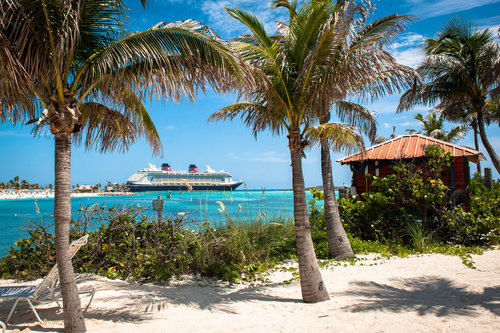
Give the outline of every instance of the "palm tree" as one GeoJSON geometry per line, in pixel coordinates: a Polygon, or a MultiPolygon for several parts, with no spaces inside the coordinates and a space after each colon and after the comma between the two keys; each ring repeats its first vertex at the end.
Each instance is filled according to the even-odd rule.
{"type": "Polygon", "coordinates": [[[468,125],[460,125],[452,128],[450,131],[446,132],[444,129],[444,119],[445,117],[443,113],[440,113],[438,117],[437,112],[429,111],[425,117],[422,114],[418,113],[413,118],[420,121],[422,125],[422,130],[420,131],[413,129],[407,129],[407,132],[413,134],[421,134],[441,140],[449,142],[455,142],[460,139],[464,137],[468,128],[468,125]]]}
{"type": "MultiPolygon", "coordinates": [[[[316,91],[308,102],[311,107],[311,112],[316,113],[319,124],[327,124],[331,117],[331,108],[335,111],[337,118],[344,123],[357,127],[373,141],[376,135],[376,122],[373,113],[358,104],[346,101],[349,96],[356,95],[361,98],[375,99],[385,94],[411,87],[413,72],[410,68],[398,64],[385,48],[394,36],[400,32],[412,18],[408,16],[392,15],[378,19],[367,25],[366,20],[372,12],[373,6],[370,0],[356,1],[315,1],[322,6],[323,12],[310,22],[307,27],[310,31],[302,51],[309,59],[309,69],[316,91]]],[[[327,233],[330,253],[333,257],[346,258],[354,255],[341,221],[335,197],[330,152],[331,148],[327,139],[320,141],[322,175],[324,194],[324,207],[327,233]]],[[[303,19],[304,14],[297,13],[295,4],[285,0],[274,0],[274,7],[286,7],[290,13],[290,27],[294,26],[296,20],[303,19]]],[[[287,25],[280,23],[283,31],[287,30],[287,25]]]]}
{"type": "MultiPolygon", "coordinates": [[[[447,112],[447,109],[442,110],[436,106],[436,110],[441,113],[445,112],[444,114],[447,120],[464,124],[473,130],[474,145],[476,150],[480,151],[478,134],[479,135],[477,115],[470,112],[470,107],[465,105],[461,108],[456,108],[452,110],[454,112],[447,112]]],[[[492,123],[500,124],[500,96],[490,93],[490,97],[486,101],[486,106],[484,110],[484,117],[485,125],[488,126],[492,123]]],[[[481,165],[479,160],[476,166],[478,174],[481,174],[481,165]]]]}
{"type": "Polygon", "coordinates": [[[461,118],[463,122],[475,119],[481,140],[497,171],[500,172],[500,160],[488,139],[485,128],[485,122],[487,106],[487,97],[498,96],[499,92],[500,72],[500,49],[498,43],[494,41],[492,33],[487,30],[478,31],[467,21],[455,18],[449,21],[438,34],[435,38],[427,38],[425,47],[426,57],[423,63],[418,66],[417,71],[427,82],[421,84],[417,84],[401,96],[398,111],[407,110],[418,104],[431,105],[439,101],[437,109],[444,114],[447,119],[461,118]]]}
{"type": "MultiPolygon", "coordinates": [[[[276,135],[287,134],[292,168],[292,181],[294,200],[294,218],[302,297],[305,302],[318,302],[329,298],[318,267],[311,237],[302,169],[302,159],[306,147],[324,140],[336,151],[349,151],[355,147],[363,147],[362,138],[354,128],[348,125],[328,122],[313,126],[317,122],[322,103],[331,107],[331,97],[317,98],[322,89],[331,87],[323,81],[320,72],[330,69],[325,62],[324,66],[318,65],[321,61],[334,62],[325,54],[315,54],[319,31],[323,26],[317,26],[317,20],[328,23],[325,17],[329,15],[330,1],[320,1],[306,2],[296,11],[297,2],[275,1],[274,5],[289,8],[290,16],[290,24],[278,23],[279,34],[275,36],[268,35],[259,19],[249,12],[237,9],[226,9],[230,15],[248,27],[252,34],[237,37],[233,45],[255,68],[256,87],[251,93],[248,100],[225,107],[212,115],[208,120],[232,120],[240,115],[245,124],[250,127],[256,136],[259,131],[269,130],[276,135]]],[[[339,89],[339,84],[330,89],[339,89]]]]}
{"type": "Polygon", "coordinates": [[[145,138],[156,154],[161,153],[162,147],[153,123],[143,103],[143,98],[165,97],[169,100],[178,101],[185,95],[192,100],[198,88],[204,89],[208,83],[218,92],[230,91],[236,86],[235,79],[242,76],[244,65],[210,29],[196,21],[161,23],[145,31],[133,33],[124,30],[124,20],[127,9],[121,0],[62,0],[56,1],[34,0],[2,0],[0,6],[0,122],[20,123],[28,119],[35,123],[34,132],[48,130],[55,137],[55,188],[54,211],[56,242],[56,251],[63,297],[65,331],[70,332],[85,332],[85,327],[72,266],[68,256],[69,242],[69,224],[71,216],[71,143],[81,144],[88,148],[96,147],[102,152],[113,150],[125,151],[138,138],[145,138]]]}

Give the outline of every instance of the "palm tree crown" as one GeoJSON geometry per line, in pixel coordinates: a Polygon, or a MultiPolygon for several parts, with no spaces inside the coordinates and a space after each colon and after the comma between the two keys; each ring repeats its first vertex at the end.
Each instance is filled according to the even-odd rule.
{"type": "Polygon", "coordinates": [[[435,112],[429,111],[425,117],[422,114],[418,113],[414,116],[414,119],[419,120],[422,125],[422,130],[420,131],[412,129],[408,129],[407,132],[412,133],[421,133],[428,136],[441,140],[449,142],[455,142],[461,139],[465,136],[468,126],[466,125],[461,125],[454,127],[448,132],[444,130],[444,124],[445,118],[443,114],[439,114],[439,115],[435,112]]]}
{"type": "Polygon", "coordinates": [[[75,131],[76,143],[83,143],[89,148],[95,144],[102,152],[115,149],[126,150],[137,136],[144,136],[156,153],[161,153],[161,144],[151,119],[143,104],[144,98],[164,97],[178,102],[183,95],[193,99],[197,88],[209,83],[218,91],[225,92],[234,86],[234,74],[239,71],[239,62],[211,30],[196,21],[189,21],[159,24],[143,32],[132,33],[125,31],[123,21],[127,10],[121,0],[53,1],[31,0],[20,1],[6,0],[1,4],[0,65],[1,82],[0,89],[0,121],[18,122],[27,119],[38,119],[38,125],[49,124],[52,134],[62,131],[75,131]],[[67,117],[63,117],[59,108],[64,106],[67,117]]]}
{"type": "Polygon", "coordinates": [[[500,94],[500,48],[493,38],[493,34],[487,30],[481,31],[474,29],[470,23],[461,19],[451,19],[434,38],[427,38],[425,47],[426,57],[422,64],[418,66],[417,71],[426,82],[418,84],[401,96],[398,111],[408,110],[416,104],[432,105],[437,102],[437,110],[445,115],[447,119],[468,122],[477,121],[477,125],[481,139],[496,169],[500,172],[500,160],[487,138],[485,130],[485,115],[487,111],[487,98],[494,98],[500,94]]]}

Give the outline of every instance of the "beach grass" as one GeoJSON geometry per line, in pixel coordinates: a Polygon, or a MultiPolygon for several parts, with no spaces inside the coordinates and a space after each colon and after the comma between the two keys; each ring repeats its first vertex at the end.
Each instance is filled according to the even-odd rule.
{"type": "MultiPolygon", "coordinates": [[[[94,273],[109,278],[140,282],[153,281],[165,281],[177,276],[188,274],[203,275],[234,282],[244,280],[251,281],[265,279],[265,272],[280,265],[283,261],[296,258],[295,233],[292,219],[276,217],[266,221],[260,215],[253,219],[233,219],[227,214],[225,220],[200,222],[194,229],[193,224],[184,215],[160,221],[143,214],[142,210],[132,206],[108,208],[100,204],[80,209],[79,218],[72,223],[71,238],[77,238],[86,233],[90,235],[88,243],[74,260],[75,271],[79,273],[94,273]]],[[[43,276],[54,263],[55,255],[53,234],[39,222],[29,232],[29,237],[18,241],[0,261],[0,274],[3,278],[34,279],[43,276]]],[[[474,266],[469,253],[480,253],[483,249],[428,242],[424,248],[414,244],[386,243],[370,240],[362,240],[348,235],[355,253],[378,253],[386,257],[434,252],[460,256],[465,264],[470,267],[474,266]]],[[[327,264],[338,261],[329,256],[326,232],[312,222],[312,235],[317,256],[327,264]]]]}

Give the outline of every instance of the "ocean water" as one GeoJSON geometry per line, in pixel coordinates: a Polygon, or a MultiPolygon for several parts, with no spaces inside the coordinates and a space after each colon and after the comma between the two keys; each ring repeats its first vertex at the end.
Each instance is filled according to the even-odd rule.
{"type": "MultiPolygon", "coordinates": [[[[161,195],[164,201],[163,217],[173,216],[182,212],[195,223],[207,220],[214,223],[218,223],[226,221],[226,211],[233,220],[241,221],[258,217],[268,220],[277,217],[293,217],[293,198],[292,191],[278,190],[247,190],[249,191],[219,192],[199,192],[185,193],[172,192],[172,197],[167,199],[167,193],[154,193],[150,192],[138,193],[133,196],[108,196],[72,198],[72,210],[75,214],[81,205],[88,206],[95,204],[104,204],[108,207],[119,205],[137,205],[147,209],[144,214],[153,215],[152,206],[152,201],[161,195]],[[221,206],[217,201],[222,202],[225,207],[225,212],[220,213],[221,206]]],[[[0,256],[5,255],[16,240],[27,236],[25,229],[30,220],[43,218],[48,225],[53,223],[52,215],[54,202],[53,198],[46,198],[42,199],[30,199],[0,200],[0,225],[4,231],[0,233],[0,256]]],[[[309,199],[311,194],[306,192],[309,199]]]]}

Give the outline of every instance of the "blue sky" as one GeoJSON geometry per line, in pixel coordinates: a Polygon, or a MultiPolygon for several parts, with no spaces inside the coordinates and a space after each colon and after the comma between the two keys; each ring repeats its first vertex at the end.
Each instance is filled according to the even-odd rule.
{"type": "MultiPolygon", "coordinates": [[[[199,94],[195,103],[170,104],[160,101],[152,103],[148,108],[159,132],[164,148],[164,157],[153,157],[150,148],[143,142],[138,142],[126,154],[112,153],[102,154],[74,147],[72,158],[72,184],[90,184],[112,182],[124,183],[131,174],[151,163],[159,165],[163,162],[169,162],[175,170],[187,168],[193,162],[203,171],[207,165],[216,170],[223,169],[230,172],[235,180],[244,180],[249,189],[291,188],[291,171],[286,138],[263,133],[255,140],[248,129],[242,126],[239,121],[219,123],[207,123],[206,119],[215,111],[236,101],[233,95],[218,95],[210,92],[206,95],[199,94]]],[[[489,28],[497,30],[500,23],[500,0],[401,0],[397,1],[375,1],[377,9],[372,17],[374,19],[395,13],[417,15],[417,20],[394,41],[391,51],[401,63],[415,67],[423,58],[421,49],[423,38],[434,36],[451,17],[460,16],[472,20],[474,24],[483,29],[489,28]]],[[[269,11],[268,1],[232,0],[155,0],[145,11],[140,7],[139,0],[125,0],[131,10],[129,28],[134,31],[146,29],[160,21],[168,22],[189,19],[199,20],[208,25],[226,39],[245,32],[244,27],[225,13],[222,7],[235,7],[250,10],[265,22],[267,30],[272,32],[274,19],[283,19],[283,11],[269,11]]],[[[0,125],[0,181],[6,182],[16,176],[34,183],[46,184],[53,183],[54,153],[54,142],[50,136],[32,138],[29,127],[15,126],[0,125]]],[[[400,96],[392,95],[365,106],[377,112],[379,134],[388,137],[396,125],[396,134],[404,134],[407,128],[419,129],[419,122],[413,119],[413,115],[418,112],[425,114],[429,107],[419,107],[401,114],[394,113],[400,96]]],[[[320,158],[317,148],[307,152],[307,159],[303,160],[306,186],[321,185],[320,158]]],[[[334,162],[334,180],[336,185],[350,184],[351,173],[349,168],[334,162]]],[[[489,138],[496,151],[500,153],[500,129],[496,124],[488,128],[489,138]]],[[[457,144],[473,147],[472,133],[457,144]]],[[[482,166],[492,167],[495,178],[499,175],[487,160],[482,166]]],[[[342,154],[333,153],[333,160],[341,158],[342,154]]],[[[475,165],[471,164],[471,171],[475,171],[475,165]]],[[[483,147],[482,152],[488,157],[483,147]]]]}

